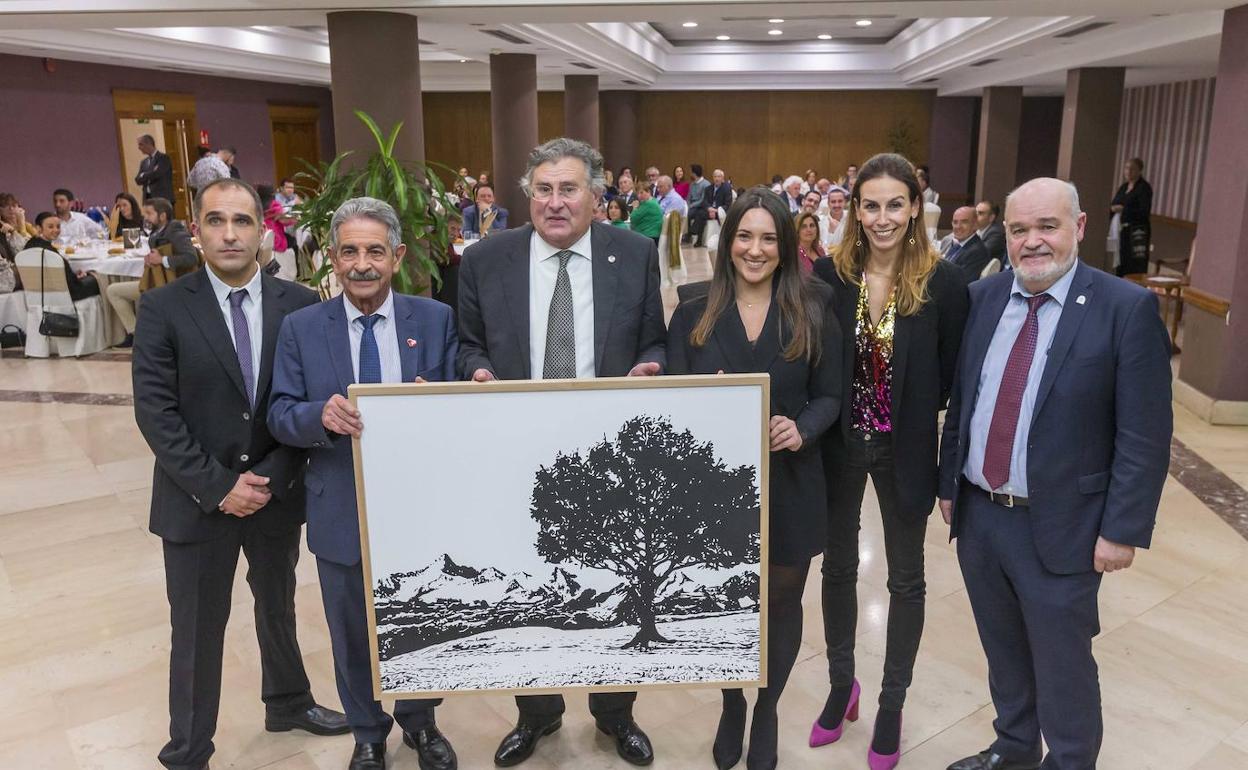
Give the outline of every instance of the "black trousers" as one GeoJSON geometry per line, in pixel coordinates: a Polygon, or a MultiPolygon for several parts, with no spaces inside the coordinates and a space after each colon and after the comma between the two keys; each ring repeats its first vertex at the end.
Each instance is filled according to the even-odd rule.
{"type": "Polygon", "coordinates": [[[838,436],[832,439],[840,444],[826,453],[829,501],[828,536],[822,571],[822,594],[825,638],[831,687],[850,688],[855,674],[854,653],[857,615],[858,537],[861,526],[861,507],[868,475],[874,484],[882,516],[890,598],[882,688],[879,703],[882,708],[899,712],[903,707],[923,629],[925,613],[924,541],[927,519],[902,517],[898,500],[890,434],[852,433],[847,443],[838,436]]]}
{"type": "Polygon", "coordinates": [[[1092,638],[1100,631],[1097,598],[1101,577],[1089,563],[1087,572],[1064,576],[1046,570],[1037,553],[1028,509],[1000,507],[964,482],[958,503],[960,530],[957,545],[959,561],[989,669],[990,691],[996,711],[994,752],[1016,761],[1039,761],[1042,735],[1049,749],[1041,770],[1095,770],[1103,733],[1098,671],[1092,652],[1092,638]]]}
{"type": "Polygon", "coordinates": [[[689,231],[695,242],[700,242],[708,219],[708,208],[704,206],[700,206],[690,208],[688,213],[689,231]]]}
{"type": "MultiPolygon", "coordinates": [[[[538,695],[516,696],[520,724],[540,725],[551,721],[561,716],[565,710],[565,702],[562,695],[538,695]]],[[[617,693],[591,693],[588,697],[590,711],[597,721],[608,724],[620,720],[632,719],[632,707],[636,697],[636,692],[619,692],[617,693]]]]}
{"type": "Polygon", "coordinates": [[[247,556],[247,579],[254,599],[256,631],[261,655],[262,683],[261,697],[270,713],[306,710],[314,704],[296,636],[294,597],[296,584],[295,569],[299,556],[300,530],[295,529],[277,536],[267,534],[249,518],[225,537],[198,543],[163,542],[166,583],[172,630],[169,694],[170,738],[157,757],[170,770],[202,767],[211,757],[221,693],[224,635],[231,608],[232,587],[240,550],[247,556]]]}
{"type": "Polygon", "coordinates": [[[403,730],[413,732],[434,724],[434,708],[442,699],[400,699],[395,702],[394,717],[389,716],[374,697],[370,645],[361,565],[346,566],[318,558],[317,563],[319,579],[331,640],[337,689],[356,743],[384,743],[396,719],[403,730]]]}

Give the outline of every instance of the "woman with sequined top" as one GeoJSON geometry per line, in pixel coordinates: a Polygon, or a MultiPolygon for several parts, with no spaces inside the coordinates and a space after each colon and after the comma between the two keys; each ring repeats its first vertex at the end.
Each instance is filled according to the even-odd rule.
{"type": "Polygon", "coordinates": [[[847,720],[857,720],[860,688],[853,671],[857,611],[858,537],[864,491],[868,475],[873,483],[882,518],[890,597],[882,687],[868,759],[871,770],[894,768],[900,756],[901,714],[923,628],[925,592],[923,549],[927,518],[933,508],[937,490],[937,420],[948,399],[969,302],[966,282],[957,267],[940,259],[924,228],[922,194],[911,163],[898,154],[880,154],[861,166],[848,206],[846,235],[829,260],[816,260],[814,273],[833,287],[833,302],[844,337],[843,404],[838,424],[825,435],[823,456],[828,490],[828,536],[823,565],[823,606],[831,691],[809,737],[812,748],[839,740],[847,720]]]}

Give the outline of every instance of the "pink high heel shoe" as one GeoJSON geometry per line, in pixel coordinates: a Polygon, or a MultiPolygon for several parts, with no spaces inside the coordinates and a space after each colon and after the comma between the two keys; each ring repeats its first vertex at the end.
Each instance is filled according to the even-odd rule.
{"type": "Polygon", "coordinates": [[[836,742],[842,737],[846,721],[854,722],[858,720],[859,713],[860,686],[856,677],[853,681],[851,693],[843,718],[836,728],[830,730],[823,727],[819,724],[818,719],[813,724],[809,740],[810,747],[815,748],[836,742]]]}
{"type": "MultiPolygon", "coordinates": [[[[887,755],[878,754],[873,749],[869,749],[868,754],[868,766],[869,770],[892,770],[899,764],[900,756],[900,747],[898,751],[887,755]]],[[[899,733],[901,725],[901,719],[899,716],[899,733]]]]}

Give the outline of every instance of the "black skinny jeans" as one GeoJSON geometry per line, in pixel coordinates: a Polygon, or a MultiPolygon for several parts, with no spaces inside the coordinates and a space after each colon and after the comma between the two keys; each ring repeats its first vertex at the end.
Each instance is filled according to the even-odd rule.
{"type": "Polygon", "coordinates": [[[882,516],[890,598],[882,688],[879,703],[883,709],[901,711],[912,674],[924,622],[925,605],[924,544],[927,516],[915,520],[901,517],[897,500],[891,435],[852,431],[848,443],[835,453],[828,475],[829,505],[828,538],[822,571],[822,599],[830,681],[833,688],[850,688],[855,672],[854,658],[857,612],[858,545],[862,502],[868,474],[874,484],[882,516]]]}

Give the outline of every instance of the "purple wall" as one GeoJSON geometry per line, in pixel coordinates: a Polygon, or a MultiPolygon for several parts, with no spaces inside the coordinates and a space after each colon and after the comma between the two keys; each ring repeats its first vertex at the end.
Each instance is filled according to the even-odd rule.
{"type": "Polygon", "coordinates": [[[1064,96],[1048,97],[1023,97],[1019,136],[1019,149],[1016,170],[1016,179],[1018,184],[1037,177],[1051,177],[1056,175],[1060,140],[1064,96]]]}
{"type": "Polygon", "coordinates": [[[330,89],[57,60],[56,73],[47,73],[40,58],[0,54],[0,144],[5,156],[0,168],[0,190],[16,194],[31,218],[36,212],[51,208],[51,190],[67,186],[87,205],[109,202],[124,188],[111,89],[169,91],[195,94],[199,128],[209,130],[212,145],[234,145],[239,152],[238,165],[246,181],[271,184],[274,174],[271,131],[267,108],[269,103],[319,105],[322,160],[332,158],[334,147],[330,89]]]}

